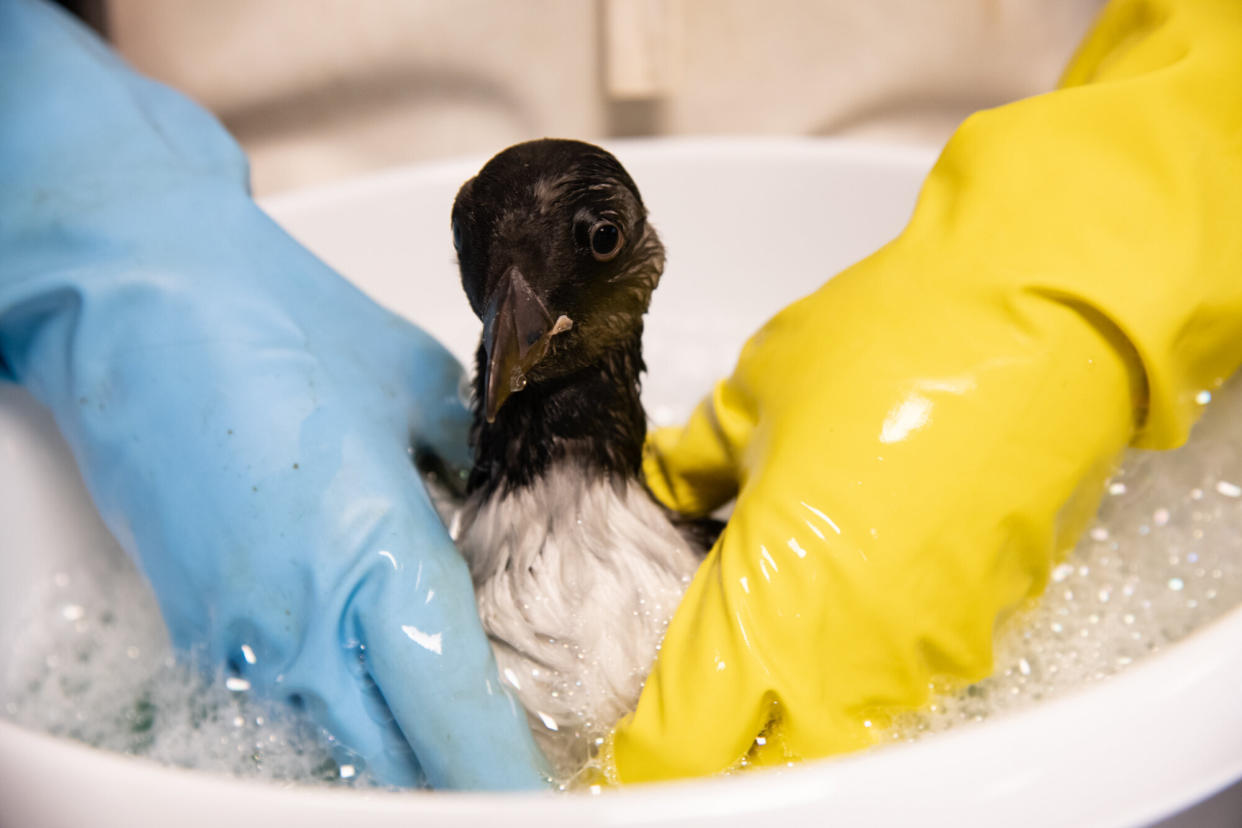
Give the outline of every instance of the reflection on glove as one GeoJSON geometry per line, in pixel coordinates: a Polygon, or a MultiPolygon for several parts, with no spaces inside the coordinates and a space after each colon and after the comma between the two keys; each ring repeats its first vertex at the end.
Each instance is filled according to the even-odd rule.
{"type": "Polygon", "coordinates": [[[173,639],[180,648],[203,646],[213,664],[230,663],[261,692],[296,698],[384,782],[472,788],[512,788],[540,786],[543,766],[520,708],[503,692],[475,608],[469,574],[434,513],[407,452],[421,443],[465,464],[467,415],[456,397],[460,366],[434,340],[365,297],[282,232],[248,199],[245,158],[217,122],[187,99],[130,71],[96,39],[51,7],[21,0],[0,0],[0,368],[50,407],[108,524],[152,582],[173,639]]]}
{"type": "Polygon", "coordinates": [[[737,494],[735,515],[693,582],[672,623],[635,714],[619,725],[610,743],[615,776],[624,782],[716,772],[735,763],[764,735],[752,758],[761,763],[829,754],[868,745],[888,713],[925,704],[931,678],[976,681],[991,672],[993,628],[1007,613],[1044,588],[1051,564],[1070,547],[1098,502],[1100,484],[1125,444],[1167,449],[1183,442],[1196,414],[1195,394],[1231,373],[1242,359],[1242,10],[1236,0],[1122,0],[1109,6],[1056,92],[975,115],[961,126],[928,179],[911,222],[900,238],[775,317],[746,345],[733,376],[719,385],[681,430],[657,432],[648,444],[647,473],[657,495],[680,511],[703,513],[737,494]]]}

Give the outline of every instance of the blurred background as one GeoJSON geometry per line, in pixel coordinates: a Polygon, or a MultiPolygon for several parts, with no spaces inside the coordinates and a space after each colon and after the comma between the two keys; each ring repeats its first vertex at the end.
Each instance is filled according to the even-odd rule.
{"type": "Polygon", "coordinates": [[[551,136],[596,140],[634,135],[777,134],[853,136],[892,142],[940,145],[969,112],[1049,90],[1104,0],[526,0],[61,0],[63,4],[104,34],[138,69],[179,89],[217,113],[252,158],[254,190],[262,195],[427,159],[466,154],[488,155],[522,139],[551,136]]]}

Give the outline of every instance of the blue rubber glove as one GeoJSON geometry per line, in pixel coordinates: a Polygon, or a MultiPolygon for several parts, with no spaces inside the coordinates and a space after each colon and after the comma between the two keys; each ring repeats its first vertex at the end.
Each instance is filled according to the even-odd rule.
{"type": "Polygon", "coordinates": [[[247,196],[247,160],[213,117],[180,95],[132,72],[98,40],[56,9],[30,0],[0,0],[0,369],[50,408],[109,527],[149,577],[176,646],[203,649],[213,664],[230,664],[258,691],[299,702],[383,781],[398,785],[506,789],[541,786],[545,769],[519,706],[504,692],[477,616],[469,574],[435,514],[411,460],[408,448],[422,445],[465,464],[467,415],[456,396],[461,367],[435,340],[371,301],[282,232],[247,196]]]}

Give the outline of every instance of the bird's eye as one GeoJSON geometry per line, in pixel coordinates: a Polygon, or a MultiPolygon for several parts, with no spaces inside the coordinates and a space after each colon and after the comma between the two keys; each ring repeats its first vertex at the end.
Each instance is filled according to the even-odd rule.
{"type": "Polygon", "coordinates": [[[454,248],[459,253],[461,252],[462,242],[462,234],[460,226],[457,221],[452,221],[452,233],[454,248]]]}
{"type": "Polygon", "coordinates": [[[602,220],[597,222],[590,228],[589,241],[592,254],[597,261],[604,262],[610,261],[619,253],[624,241],[622,233],[616,224],[607,220],[602,220]]]}

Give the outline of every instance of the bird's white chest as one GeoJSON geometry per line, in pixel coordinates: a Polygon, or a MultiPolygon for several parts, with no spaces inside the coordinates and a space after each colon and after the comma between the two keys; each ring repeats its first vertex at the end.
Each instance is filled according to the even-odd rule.
{"type": "Polygon", "coordinates": [[[656,655],[666,627],[696,567],[699,558],[636,481],[617,483],[594,479],[564,463],[521,491],[468,502],[463,512],[456,539],[471,568],[481,620],[492,641],[502,678],[515,690],[527,711],[536,737],[559,774],[572,773],[588,759],[595,740],[603,736],[617,719],[633,708],[656,655]]]}

